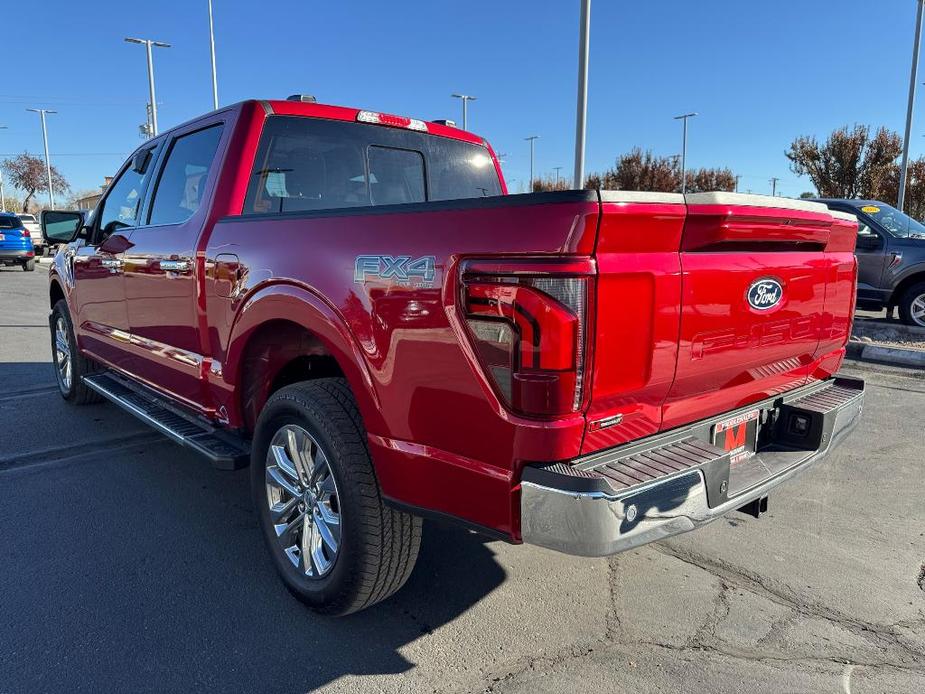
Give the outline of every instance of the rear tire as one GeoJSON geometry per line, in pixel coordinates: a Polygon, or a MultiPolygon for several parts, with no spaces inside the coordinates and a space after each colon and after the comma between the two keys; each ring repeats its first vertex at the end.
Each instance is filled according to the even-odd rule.
{"type": "Polygon", "coordinates": [[[24,261],[22,265],[23,270],[27,272],[31,272],[35,270],[35,259],[29,259],[31,260],[24,261]]]}
{"type": "Polygon", "coordinates": [[[95,363],[79,353],[66,301],[62,299],[55,304],[51,316],[51,345],[54,368],[59,391],[64,399],[76,406],[101,402],[104,398],[83,383],[83,376],[94,373],[99,370],[95,363]]]}
{"type": "Polygon", "coordinates": [[[908,288],[904,291],[899,303],[899,311],[902,321],[908,325],[920,327],[925,327],[925,282],[918,282],[908,288]]]}
{"type": "Polygon", "coordinates": [[[344,378],[325,378],[286,386],[271,397],[258,418],[252,451],[252,491],[261,527],[276,569],[290,592],[314,610],[324,614],[343,615],[358,611],[390,597],[405,583],[415,564],[421,540],[421,519],[384,505],[366,442],[366,434],[357,405],[344,378]]]}

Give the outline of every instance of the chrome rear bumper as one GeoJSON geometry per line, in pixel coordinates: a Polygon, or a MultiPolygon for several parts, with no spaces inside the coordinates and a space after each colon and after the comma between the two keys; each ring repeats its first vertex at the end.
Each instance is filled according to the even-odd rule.
{"type": "Polygon", "coordinates": [[[573,555],[606,556],[695,529],[767,495],[771,490],[823,459],[856,425],[863,409],[864,381],[837,377],[686,427],[565,464],[525,467],[521,482],[521,529],[523,541],[573,555]],[[728,454],[712,445],[710,434],[713,424],[742,412],[761,408],[768,429],[755,456],[731,467],[728,454]],[[794,436],[791,423],[794,415],[810,420],[807,433],[794,436]]]}

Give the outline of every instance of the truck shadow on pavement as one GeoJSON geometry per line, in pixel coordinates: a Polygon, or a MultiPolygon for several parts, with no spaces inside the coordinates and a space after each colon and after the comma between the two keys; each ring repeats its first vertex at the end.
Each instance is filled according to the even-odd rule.
{"type": "MultiPolygon", "coordinates": [[[[364,612],[340,619],[317,616],[292,597],[278,580],[262,542],[250,498],[248,470],[225,474],[166,440],[113,450],[84,445],[70,458],[0,471],[3,502],[0,506],[2,589],[0,593],[0,628],[5,644],[0,650],[0,690],[21,691],[257,691],[292,693],[310,691],[344,676],[401,673],[416,667],[399,650],[460,616],[500,585],[506,577],[486,540],[465,530],[426,522],[420,558],[408,584],[393,598],[364,612]]],[[[103,404],[74,410],[91,427],[112,406],[103,404]]]]}

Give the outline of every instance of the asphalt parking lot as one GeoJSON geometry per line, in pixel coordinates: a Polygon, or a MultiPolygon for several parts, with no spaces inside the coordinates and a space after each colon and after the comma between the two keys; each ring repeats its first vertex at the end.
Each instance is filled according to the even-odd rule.
{"type": "Polygon", "coordinates": [[[856,365],[846,369],[869,380],[864,421],[835,455],[770,498],[770,513],[758,520],[737,513],[696,533],[607,559],[577,559],[534,548],[508,546],[447,526],[427,523],[421,557],[409,583],[396,597],[364,613],[340,620],[317,617],[288,595],[272,571],[249,500],[247,471],[220,472],[106,404],[74,409],[61,401],[54,386],[47,335],[46,272],[1,269],[0,285],[0,692],[99,691],[346,692],[838,692],[925,692],[925,439],[925,377],[916,371],[856,365]]]}

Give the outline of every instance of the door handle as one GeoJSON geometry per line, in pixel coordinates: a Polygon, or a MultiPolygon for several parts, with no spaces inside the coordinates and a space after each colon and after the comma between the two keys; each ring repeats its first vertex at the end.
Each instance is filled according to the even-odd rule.
{"type": "Polygon", "coordinates": [[[187,260],[161,260],[159,263],[160,269],[166,272],[187,273],[191,271],[191,263],[187,260]]]}
{"type": "Polygon", "coordinates": [[[101,266],[110,270],[113,274],[118,272],[122,270],[123,264],[123,260],[116,258],[102,258],[100,262],[101,266]]]}

